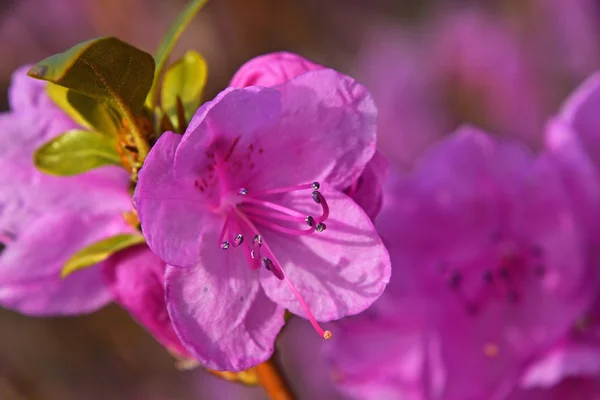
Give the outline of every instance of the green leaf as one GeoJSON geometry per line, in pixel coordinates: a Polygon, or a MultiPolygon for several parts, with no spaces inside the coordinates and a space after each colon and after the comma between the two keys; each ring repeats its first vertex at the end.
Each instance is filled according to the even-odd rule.
{"type": "Polygon", "coordinates": [[[87,130],[94,131],[111,136],[116,136],[118,131],[119,121],[118,113],[113,108],[102,102],[56,84],[49,83],[46,87],[46,92],[53,102],[78,124],[87,130]]]}
{"type": "Polygon", "coordinates": [[[207,66],[203,56],[192,50],[186,53],[182,58],[177,61],[166,71],[162,87],[162,106],[172,123],[181,130],[182,127],[178,123],[178,96],[183,106],[185,121],[189,121],[201,103],[202,93],[206,83],[207,75],[207,66]]]}
{"type": "Polygon", "coordinates": [[[61,277],[64,278],[74,272],[94,265],[105,260],[113,254],[124,249],[135,245],[144,243],[146,239],[142,236],[137,234],[120,234],[97,242],[79,251],[67,261],[61,272],[61,277]]]}
{"type": "Polygon", "coordinates": [[[120,111],[124,107],[136,114],[140,112],[153,81],[154,75],[154,60],[151,55],[131,45],[113,37],[104,37],[83,42],[62,53],[56,54],[45,59],[34,66],[28,73],[31,77],[48,81],[73,90],[95,99],[104,100],[115,106],[120,111]]]}
{"type": "Polygon", "coordinates": [[[209,0],[191,0],[188,4],[185,9],[181,11],[163,38],[158,48],[155,56],[156,68],[151,90],[147,100],[147,104],[152,110],[158,105],[159,97],[159,86],[162,73],[166,66],[171,53],[177,42],[193,18],[206,3],[209,0]]]}
{"type": "Polygon", "coordinates": [[[67,96],[69,89],[52,83],[48,83],[46,87],[46,91],[51,100],[61,109],[72,119],[78,124],[85,128],[89,130],[93,130],[93,128],[88,122],[68,101],[67,96]]]}
{"type": "Polygon", "coordinates": [[[71,130],[57,137],[46,143],[37,149],[34,154],[34,164],[40,170],[50,174],[62,176],[69,176],[79,174],[104,165],[121,165],[121,160],[119,155],[116,150],[116,139],[93,132],[78,130],[71,130]]]}
{"type": "Polygon", "coordinates": [[[118,112],[110,105],[80,93],[73,90],[68,90],[67,99],[69,103],[96,132],[110,136],[117,136],[119,127],[122,125],[118,112]]]}

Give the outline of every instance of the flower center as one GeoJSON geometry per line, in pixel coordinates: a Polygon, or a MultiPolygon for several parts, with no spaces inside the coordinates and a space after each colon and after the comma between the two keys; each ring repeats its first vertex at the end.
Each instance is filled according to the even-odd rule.
{"type": "Polygon", "coordinates": [[[295,186],[278,188],[269,190],[252,192],[245,188],[240,188],[226,204],[225,219],[217,244],[224,250],[236,248],[243,252],[248,264],[253,270],[257,270],[262,266],[280,280],[284,281],[297,299],[310,322],[319,335],[326,339],[331,339],[331,332],[323,330],[316,320],[304,299],[289,279],[257,226],[285,235],[294,236],[308,235],[326,230],[325,222],[329,215],[329,207],[325,198],[319,190],[321,185],[317,182],[295,186]],[[319,216],[307,215],[276,202],[277,195],[304,190],[311,190],[312,201],[321,206],[321,212],[319,216]]]}
{"type": "Polygon", "coordinates": [[[501,239],[496,235],[492,235],[492,245],[490,253],[486,254],[486,262],[489,266],[484,266],[482,262],[478,262],[471,268],[452,269],[445,263],[441,264],[440,272],[449,288],[465,306],[467,312],[472,315],[477,315],[488,303],[496,301],[505,301],[511,304],[517,304],[521,302],[529,285],[544,278],[546,271],[543,251],[538,245],[517,245],[511,241],[501,239]],[[493,260],[490,266],[489,260],[493,260]]]}

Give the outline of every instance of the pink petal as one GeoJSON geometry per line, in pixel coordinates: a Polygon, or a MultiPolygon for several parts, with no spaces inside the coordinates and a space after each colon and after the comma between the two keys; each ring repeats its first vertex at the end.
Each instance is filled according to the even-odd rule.
{"type": "Polygon", "coordinates": [[[274,88],[250,88],[229,90],[219,96],[210,105],[200,109],[186,132],[177,151],[174,175],[182,177],[195,173],[208,182],[211,191],[216,191],[215,177],[211,170],[212,156],[227,158],[232,169],[228,190],[244,187],[266,189],[316,181],[327,181],[334,186],[342,188],[349,186],[362,172],[375,151],[375,108],[367,90],[348,77],[327,69],[307,73],[274,88]]]}
{"type": "Polygon", "coordinates": [[[200,240],[204,229],[203,217],[209,213],[205,212],[206,200],[196,188],[193,181],[185,180],[177,180],[173,178],[173,164],[176,150],[182,136],[169,132],[164,132],[150,152],[140,173],[138,183],[133,198],[134,205],[137,211],[147,243],[154,253],[168,263],[177,266],[189,266],[196,262],[202,245],[200,240]]]}
{"type": "Polygon", "coordinates": [[[597,112],[600,105],[600,72],[590,77],[574,91],[564,103],[560,112],[559,118],[572,126],[582,143],[583,147],[587,152],[599,171],[600,169],[600,113],[597,112]]]}
{"type": "Polygon", "coordinates": [[[61,280],[60,273],[67,259],[77,251],[96,241],[128,230],[123,221],[106,215],[88,216],[82,217],[76,214],[66,214],[56,213],[36,220],[12,242],[8,244],[0,259],[0,305],[29,315],[66,315],[92,312],[111,301],[112,295],[103,281],[101,267],[95,266],[72,274],[61,280]]]}
{"type": "Polygon", "coordinates": [[[164,262],[150,251],[146,245],[142,245],[123,250],[112,256],[104,263],[103,268],[105,278],[115,298],[116,302],[124,308],[148,330],[159,342],[172,351],[184,356],[187,352],[180,342],[175,332],[167,311],[165,299],[164,277],[166,266],[164,262]]]}
{"type": "MultiPolygon", "coordinates": [[[[292,283],[303,296],[316,319],[322,321],[329,321],[361,312],[372,304],[381,294],[389,281],[390,273],[390,263],[387,251],[373,227],[371,220],[359,206],[342,193],[322,186],[321,193],[325,196],[330,208],[330,215],[326,222],[327,228],[324,232],[301,236],[287,236],[270,231],[267,227],[256,225],[292,283]]],[[[299,316],[306,317],[298,301],[285,283],[277,279],[269,272],[261,269],[261,283],[269,298],[299,316]]],[[[296,209],[301,210],[302,200],[294,204],[296,209]]]]}
{"type": "Polygon", "coordinates": [[[389,167],[389,163],[387,159],[380,151],[376,151],[376,153],[366,166],[364,171],[355,183],[349,188],[343,191],[350,197],[373,219],[378,215],[381,209],[383,201],[383,193],[382,186],[388,172],[389,167]]]}
{"type": "Polygon", "coordinates": [[[336,334],[335,339],[325,345],[326,357],[339,388],[352,397],[369,400],[392,399],[423,400],[440,397],[444,381],[444,372],[440,363],[439,339],[428,333],[425,326],[417,323],[417,319],[406,318],[402,323],[392,323],[381,316],[371,313],[370,309],[360,315],[343,320],[332,329],[336,334]]]}
{"type": "Polygon", "coordinates": [[[517,389],[505,399],[509,400],[596,400],[600,399],[600,383],[596,377],[592,378],[584,377],[575,377],[564,380],[552,388],[517,389]]]}
{"type": "MultiPolygon", "coordinates": [[[[288,321],[277,342],[277,354],[285,375],[295,378],[289,381],[293,392],[300,399],[321,398],[331,400],[342,400],[341,394],[336,387],[336,371],[330,368],[327,364],[322,353],[323,348],[337,340],[337,334],[334,341],[325,341],[314,333],[314,329],[309,322],[301,318],[293,317],[288,321]]],[[[332,326],[327,328],[336,329],[332,326]]]]}
{"type": "MultiPolygon", "coordinates": [[[[216,244],[201,246],[198,264],[190,268],[179,268],[167,267],[166,279],[167,307],[177,333],[189,352],[208,368],[219,370],[240,371],[256,365],[268,359],[273,353],[275,339],[284,322],[284,309],[269,300],[261,289],[254,271],[249,268],[241,252],[235,249],[223,250],[216,244]]],[[[212,239],[217,237],[219,233],[216,228],[206,230],[205,236],[212,239]]]]}
{"type": "Polygon", "coordinates": [[[307,72],[314,70],[323,68],[323,66],[314,63],[296,54],[287,52],[275,52],[253,58],[240,67],[233,77],[230,83],[229,87],[241,88],[249,86],[258,86],[271,87],[283,83],[307,72]]]}

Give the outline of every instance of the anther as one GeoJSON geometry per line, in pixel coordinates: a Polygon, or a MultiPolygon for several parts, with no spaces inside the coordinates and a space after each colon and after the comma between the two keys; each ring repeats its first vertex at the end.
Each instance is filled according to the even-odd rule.
{"type": "Polygon", "coordinates": [[[318,223],[315,228],[317,232],[322,232],[326,230],[326,224],[322,223],[318,223]]]}
{"type": "Polygon", "coordinates": [[[315,181],[315,182],[312,183],[311,188],[315,191],[319,190],[320,188],[320,183],[315,181]]]}
{"type": "Polygon", "coordinates": [[[312,193],[312,197],[315,202],[315,203],[319,204],[321,203],[320,194],[318,191],[313,191],[312,193]]]}
{"type": "Polygon", "coordinates": [[[499,270],[499,274],[502,279],[506,281],[508,281],[510,278],[509,272],[508,268],[504,267],[501,267],[499,270]]]}
{"type": "Polygon", "coordinates": [[[230,243],[228,241],[223,241],[225,242],[222,242],[221,247],[223,250],[227,250],[230,246],[230,243]]]}
{"type": "Polygon", "coordinates": [[[262,259],[262,264],[267,270],[271,271],[271,268],[273,265],[272,261],[268,258],[267,259],[266,257],[262,259]]]}
{"type": "Polygon", "coordinates": [[[491,270],[486,270],[483,275],[483,279],[487,284],[491,284],[493,281],[493,274],[491,270]]]}
{"type": "Polygon", "coordinates": [[[255,243],[259,245],[260,247],[262,244],[262,237],[259,235],[255,235],[253,239],[253,243],[255,243]]]}
{"type": "Polygon", "coordinates": [[[248,190],[245,188],[241,188],[238,193],[240,193],[238,194],[244,196],[248,194],[248,190]]]}
{"type": "Polygon", "coordinates": [[[234,243],[234,247],[236,247],[242,244],[244,239],[244,238],[242,234],[237,234],[239,235],[236,235],[233,241],[234,243]]]}
{"type": "Polygon", "coordinates": [[[452,289],[458,289],[462,282],[462,275],[458,272],[455,271],[451,276],[449,280],[449,284],[452,289]]]}
{"type": "Polygon", "coordinates": [[[275,264],[272,260],[266,257],[265,256],[262,260],[262,265],[268,270],[273,273],[274,276],[280,280],[283,280],[285,277],[283,272],[279,266],[275,264]]]}
{"type": "Polygon", "coordinates": [[[308,216],[305,218],[305,222],[309,225],[308,226],[312,227],[313,226],[315,222],[313,217],[312,216],[308,216]]]}
{"type": "Polygon", "coordinates": [[[531,252],[533,256],[537,258],[537,257],[541,257],[543,253],[543,251],[541,247],[537,245],[533,245],[531,249],[531,252]]]}
{"type": "Polygon", "coordinates": [[[332,334],[331,331],[328,330],[323,333],[323,338],[326,340],[330,340],[332,338],[332,334]]]}
{"type": "Polygon", "coordinates": [[[540,265],[534,268],[534,272],[535,276],[540,278],[544,276],[546,271],[545,267],[540,265]]]}

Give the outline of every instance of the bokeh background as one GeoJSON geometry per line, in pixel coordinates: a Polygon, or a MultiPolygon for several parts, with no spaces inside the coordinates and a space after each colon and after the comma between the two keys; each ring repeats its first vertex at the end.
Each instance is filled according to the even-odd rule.
{"type": "MultiPolygon", "coordinates": [[[[394,151],[394,162],[408,167],[421,148],[464,122],[471,122],[500,135],[517,135],[535,150],[547,117],[553,113],[566,95],[600,65],[600,2],[594,0],[254,0],[211,0],[185,33],[174,54],[175,58],[191,47],[204,55],[209,64],[207,100],[223,89],[237,68],[252,56],[280,50],[291,51],[351,75],[371,89],[380,109],[382,143],[405,131],[418,132],[406,146],[406,152],[394,151]]],[[[162,399],[264,399],[262,391],[225,383],[200,370],[178,372],[172,357],[115,305],[93,315],[76,318],[33,319],[0,309],[0,400],[162,399]]],[[[177,0],[1,0],[0,5],[0,86],[4,94],[0,99],[0,109],[7,110],[7,91],[12,71],[20,65],[32,63],[94,36],[114,35],[151,53],[185,1],[177,0]]],[[[295,341],[284,337],[279,350],[290,380],[298,390],[311,386],[294,367],[295,341]]]]}

